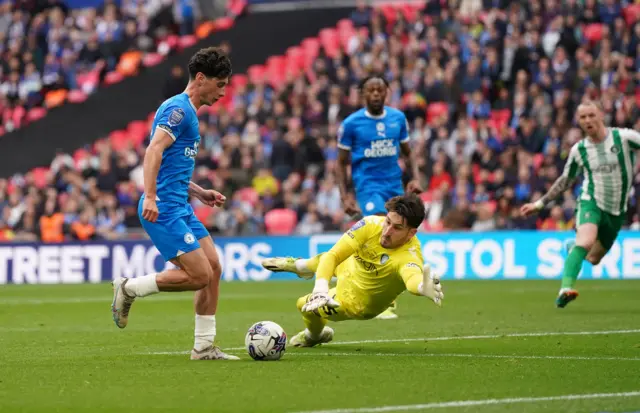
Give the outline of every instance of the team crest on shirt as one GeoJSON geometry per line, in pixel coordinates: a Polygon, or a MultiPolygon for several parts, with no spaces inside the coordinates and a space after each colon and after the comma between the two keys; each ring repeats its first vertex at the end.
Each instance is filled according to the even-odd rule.
{"type": "Polygon", "coordinates": [[[178,108],[179,109],[174,109],[170,114],[168,118],[168,124],[171,126],[177,126],[184,119],[185,115],[184,111],[182,109],[178,108]]]}
{"type": "Polygon", "coordinates": [[[380,261],[381,265],[384,265],[387,261],[388,263],[389,258],[390,257],[386,254],[382,254],[381,259],[380,257],[380,261]]]}
{"type": "Polygon", "coordinates": [[[376,124],[376,128],[378,136],[382,137],[386,137],[385,132],[385,125],[383,122],[379,122],[376,124]]]}
{"type": "Polygon", "coordinates": [[[620,148],[618,146],[614,145],[613,147],[612,145],[611,152],[614,154],[618,154],[620,152],[620,148]]]}
{"type": "Polygon", "coordinates": [[[194,235],[190,233],[186,233],[184,236],[184,242],[188,244],[193,244],[195,241],[195,237],[194,235]]]}

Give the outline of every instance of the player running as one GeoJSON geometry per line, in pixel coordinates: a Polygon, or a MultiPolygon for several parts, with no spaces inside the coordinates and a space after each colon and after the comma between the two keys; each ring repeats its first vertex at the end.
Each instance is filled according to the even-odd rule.
{"type": "MultiPolygon", "coordinates": [[[[409,138],[409,129],[407,119],[402,111],[384,105],[389,85],[384,77],[377,75],[371,75],[362,80],[359,86],[366,106],[347,117],[342,124],[338,132],[338,157],[337,176],[342,200],[346,214],[360,216],[363,210],[366,215],[386,215],[385,202],[391,198],[403,194],[402,171],[398,164],[399,152],[403,155],[407,169],[412,173],[412,179],[407,186],[407,192],[422,193],[419,177],[418,163],[413,161],[409,138]],[[349,180],[347,170],[350,163],[355,196],[349,191],[349,180]]],[[[397,318],[395,301],[391,307],[380,314],[377,318],[386,319],[397,318]]]]}
{"type": "Polygon", "coordinates": [[[574,287],[584,259],[596,266],[612,247],[625,220],[629,194],[635,169],[635,150],[640,149],[640,134],[634,130],[617,128],[607,128],[604,123],[602,110],[593,101],[580,104],[577,111],[578,124],[587,137],[574,145],[571,150],[562,175],[554,183],[547,193],[538,202],[525,204],[520,211],[526,216],[536,213],[571,186],[581,172],[584,178],[577,207],[576,238],[565,262],[560,292],[556,300],[557,307],[562,308],[578,297],[578,292],[574,287]]]}
{"type": "Polygon", "coordinates": [[[174,263],[178,268],[136,278],[118,278],[113,281],[114,295],[112,306],[113,320],[120,329],[127,326],[130,309],[136,297],[143,297],[163,291],[195,291],[195,341],[191,356],[191,360],[239,359],[221,351],[214,343],[216,328],[215,315],[218,301],[221,266],[211,237],[206,229],[196,217],[188,201],[189,194],[210,207],[221,206],[225,201],[225,197],[216,191],[204,189],[190,181],[193,172],[200,141],[197,111],[201,106],[211,105],[224,96],[232,71],[230,58],[217,48],[211,47],[199,50],[190,60],[188,66],[190,79],[185,92],[168,99],[157,109],[152,128],[152,137],[144,158],[144,193],[139,202],[138,211],[143,227],[165,260],[174,263]]]}
{"type": "Polygon", "coordinates": [[[417,229],[424,219],[425,213],[421,199],[412,193],[390,199],[385,205],[389,213],[385,216],[368,216],[358,222],[327,252],[309,259],[277,258],[265,259],[262,264],[265,268],[275,272],[293,272],[304,278],[310,278],[317,274],[313,293],[297,299],[297,307],[302,314],[306,329],[291,338],[290,344],[297,347],[310,347],[332,341],[334,333],[333,329],[326,326],[327,321],[364,320],[373,318],[388,307],[405,289],[416,295],[426,296],[440,306],[444,297],[439,279],[423,261],[420,243],[416,236],[417,229]],[[336,288],[329,289],[329,283],[334,274],[338,281],[336,288]]]}

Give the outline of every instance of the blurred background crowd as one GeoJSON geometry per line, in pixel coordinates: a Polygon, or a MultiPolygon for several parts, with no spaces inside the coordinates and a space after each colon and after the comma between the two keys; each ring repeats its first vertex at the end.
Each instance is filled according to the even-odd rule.
{"type": "MultiPolygon", "coordinates": [[[[220,191],[229,198],[224,209],[206,209],[193,200],[197,215],[215,235],[245,235],[269,232],[269,212],[288,217],[288,233],[309,234],[342,230],[352,220],[344,214],[335,177],[337,157],[336,133],[341,121],[362,105],[357,87],[358,81],[371,72],[383,73],[390,83],[389,105],[402,109],[410,124],[411,143],[420,166],[427,216],[422,231],[517,229],[561,230],[573,228],[578,184],[537,217],[522,218],[518,206],[540,197],[560,174],[571,146],[583,137],[574,120],[574,109],[585,98],[601,100],[608,125],[639,129],[640,26],[629,2],[613,0],[530,0],[526,2],[499,0],[429,1],[420,9],[370,8],[361,3],[336,29],[320,32],[317,54],[299,74],[282,70],[274,81],[267,72],[255,69],[244,81],[237,81],[226,102],[200,112],[201,143],[193,179],[200,186],[220,191]]],[[[169,32],[192,34],[197,14],[188,1],[124,0],[120,7],[107,2],[100,10],[69,11],[57,0],[0,3],[0,108],[6,128],[14,108],[39,106],[47,89],[59,87],[73,88],[74,74],[99,63],[113,69],[124,51],[155,47],[154,39],[169,32]]],[[[38,188],[32,174],[0,180],[0,224],[5,239],[57,241],[59,237],[80,239],[133,237],[141,233],[136,206],[143,189],[142,164],[147,138],[138,145],[115,146],[106,139],[78,156],[59,152],[52,161],[45,188],[38,188]],[[47,232],[48,225],[62,225],[63,234],[47,232]]],[[[166,98],[183,91],[188,79],[185,68],[174,67],[162,90],[166,98]]],[[[627,222],[631,229],[639,229],[640,174],[635,177],[627,222]]]]}

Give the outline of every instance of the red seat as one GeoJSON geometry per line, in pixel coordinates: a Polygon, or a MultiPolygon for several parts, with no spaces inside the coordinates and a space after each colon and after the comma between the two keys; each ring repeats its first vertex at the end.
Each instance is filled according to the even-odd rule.
{"type": "Polygon", "coordinates": [[[223,30],[227,30],[231,28],[234,24],[234,22],[233,18],[227,17],[222,17],[224,18],[219,18],[215,20],[214,19],[215,29],[219,31],[223,30]]]}
{"type": "Polygon", "coordinates": [[[194,213],[200,222],[206,225],[210,217],[215,213],[216,209],[206,206],[201,206],[196,208],[195,207],[194,213]]]}
{"type": "Polygon", "coordinates": [[[28,122],[33,122],[41,119],[45,117],[47,113],[46,109],[42,107],[33,107],[27,114],[27,118],[26,118],[28,122]]]}
{"type": "Polygon", "coordinates": [[[427,117],[427,123],[431,123],[435,119],[447,114],[448,112],[448,104],[441,102],[436,102],[428,105],[426,113],[427,117]]]}
{"type": "Polygon", "coordinates": [[[287,209],[275,209],[266,213],[265,218],[265,226],[268,235],[288,235],[292,234],[297,224],[297,216],[294,210],[287,209]]]}
{"type": "Polygon", "coordinates": [[[34,182],[37,188],[41,189],[47,186],[48,180],[49,168],[43,167],[37,167],[39,168],[35,168],[31,171],[33,175],[34,182]]]}
{"type": "Polygon", "coordinates": [[[247,72],[249,79],[251,83],[260,83],[264,80],[265,72],[265,67],[261,65],[254,65],[249,67],[247,72]]]}
{"type": "Polygon", "coordinates": [[[143,57],[142,62],[145,67],[149,67],[154,66],[160,63],[161,63],[164,58],[164,56],[158,53],[148,53],[143,57]]]}
{"type": "Polygon", "coordinates": [[[306,55],[311,55],[315,57],[318,53],[320,48],[320,40],[314,37],[310,37],[312,38],[307,38],[302,41],[301,44],[302,49],[304,50],[306,55]]]}
{"type": "Polygon", "coordinates": [[[251,187],[247,187],[239,190],[236,193],[240,200],[244,202],[248,203],[253,206],[255,206],[259,200],[259,196],[255,189],[251,187]]]}
{"type": "Polygon", "coordinates": [[[128,148],[129,144],[130,138],[127,132],[123,130],[118,130],[113,132],[109,135],[109,139],[112,149],[117,152],[128,148]]]}
{"type": "Polygon", "coordinates": [[[142,144],[145,139],[149,133],[148,126],[146,121],[133,121],[128,124],[127,131],[131,140],[136,147],[142,144]]]}
{"type": "Polygon", "coordinates": [[[3,128],[0,124],[0,136],[4,135],[5,131],[4,126],[3,128]]]}
{"type": "Polygon", "coordinates": [[[82,160],[91,155],[90,152],[85,149],[80,149],[76,150],[73,154],[74,163],[76,168],[79,168],[79,165],[82,160]]]}
{"type": "Polygon", "coordinates": [[[350,19],[346,18],[338,21],[336,26],[339,32],[343,30],[347,30],[355,28],[353,23],[350,19]]]}
{"type": "Polygon", "coordinates": [[[537,154],[533,156],[533,162],[534,170],[537,172],[542,164],[544,160],[544,155],[542,154],[537,154]]]}
{"type": "Polygon", "coordinates": [[[104,82],[106,85],[112,85],[121,82],[124,78],[124,76],[120,73],[116,71],[113,71],[108,73],[105,77],[104,82]]]}
{"type": "Polygon", "coordinates": [[[231,79],[231,85],[234,90],[241,87],[245,87],[248,83],[248,76],[243,74],[234,74],[231,79]]]}
{"type": "Polygon", "coordinates": [[[584,37],[592,43],[596,43],[602,39],[603,31],[603,25],[599,23],[593,23],[586,26],[584,30],[584,37]]]}
{"type": "Polygon", "coordinates": [[[640,20],[640,4],[636,3],[631,5],[630,5],[623,10],[623,14],[626,22],[628,26],[632,26],[639,18],[640,20]]]}
{"type": "Polygon", "coordinates": [[[77,74],[76,78],[79,88],[88,93],[89,92],[94,90],[97,86],[99,82],[100,69],[94,69],[93,71],[85,73],[77,74]]]}
{"type": "Polygon", "coordinates": [[[180,47],[185,48],[191,47],[192,46],[196,44],[198,40],[196,36],[192,35],[188,35],[180,37],[179,42],[180,47]]]}
{"type": "Polygon", "coordinates": [[[76,103],[81,103],[85,101],[89,97],[86,93],[81,90],[71,90],[67,96],[67,98],[68,102],[78,104],[76,103]]]}

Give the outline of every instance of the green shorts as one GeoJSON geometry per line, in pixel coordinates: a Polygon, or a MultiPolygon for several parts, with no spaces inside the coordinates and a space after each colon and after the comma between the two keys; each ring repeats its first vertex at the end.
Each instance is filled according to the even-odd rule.
{"type": "Polygon", "coordinates": [[[598,229],[598,239],[607,253],[613,245],[624,222],[625,218],[624,214],[617,216],[604,211],[597,206],[594,200],[587,201],[585,200],[579,200],[577,210],[577,217],[576,228],[583,224],[588,223],[597,225],[598,229]]]}

